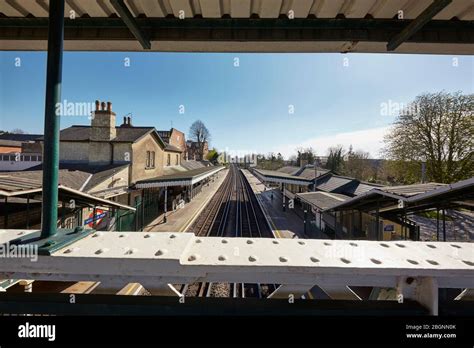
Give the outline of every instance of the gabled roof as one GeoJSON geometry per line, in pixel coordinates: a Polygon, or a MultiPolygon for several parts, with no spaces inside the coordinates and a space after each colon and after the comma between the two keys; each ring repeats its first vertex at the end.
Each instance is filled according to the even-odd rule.
{"type": "Polygon", "coordinates": [[[314,167],[305,167],[305,168],[299,171],[296,175],[304,178],[312,180],[316,177],[320,178],[321,177],[326,174],[330,172],[329,170],[320,168],[317,168],[315,173],[314,167]]]}
{"type": "Polygon", "coordinates": [[[321,179],[322,181],[321,183],[319,178],[317,181],[317,186],[315,187],[319,190],[327,192],[340,192],[344,186],[346,186],[354,182],[357,179],[335,175],[331,175],[321,179]]]}
{"type": "Polygon", "coordinates": [[[158,135],[161,137],[164,142],[169,143],[169,139],[171,135],[171,131],[167,130],[157,130],[158,135]]]}
{"type": "MultiPolygon", "coordinates": [[[[112,139],[111,142],[127,142],[132,143],[136,142],[144,136],[155,131],[155,127],[124,127],[116,126],[116,138],[112,139]]],[[[60,141],[89,141],[90,136],[90,132],[91,126],[75,125],[61,130],[60,135],[60,141]]]]}
{"type": "Polygon", "coordinates": [[[0,134],[0,139],[2,140],[6,140],[22,142],[32,142],[43,136],[39,134],[20,134],[2,133],[4,134],[0,134]]]}
{"type": "Polygon", "coordinates": [[[177,152],[179,153],[183,152],[181,149],[173,145],[168,144],[170,143],[165,143],[165,150],[168,151],[173,152],[177,152]]]}

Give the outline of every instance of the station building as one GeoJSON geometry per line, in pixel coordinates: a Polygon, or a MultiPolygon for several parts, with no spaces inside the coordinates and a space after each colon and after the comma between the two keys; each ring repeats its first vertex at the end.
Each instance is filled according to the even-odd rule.
{"type": "MultiPolygon", "coordinates": [[[[363,182],[354,178],[338,175],[329,171],[311,166],[298,167],[288,166],[274,171],[253,169],[255,176],[268,185],[276,187],[282,199],[282,209],[293,208],[295,213],[303,219],[307,235],[312,238],[362,239],[375,240],[411,240],[472,239],[467,235],[456,235],[456,227],[451,227],[452,233],[447,233],[446,222],[447,210],[458,209],[469,209],[469,202],[472,198],[472,180],[449,185],[434,183],[400,186],[385,186],[363,182]],[[419,228],[423,218],[418,216],[421,212],[436,217],[436,226],[424,226],[424,230],[419,228]],[[410,202],[416,208],[407,208],[406,201],[414,202],[425,195],[432,195],[433,199],[426,205],[419,206],[410,202]],[[447,189],[452,186],[457,187],[456,192],[462,192],[463,196],[454,197],[452,192],[447,189]],[[446,200],[448,193],[438,194],[448,190],[450,199],[446,200]],[[389,201],[392,205],[388,206],[389,201]]],[[[474,218],[467,213],[453,211],[453,215],[457,214],[459,219],[474,223],[474,218]]],[[[455,226],[456,222],[449,221],[448,224],[455,226]]]]}
{"type": "MultiPolygon", "coordinates": [[[[168,131],[158,131],[153,127],[133,126],[131,117],[124,117],[122,125],[116,125],[116,114],[112,110],[112,103],[96,101],[95,109],[90,126],[82,125],[74,125],[60,131],[60,146],[59,181],[60,185],[98,198],[114,202],[124,207],[136,207],[138,212],[131,214],[132,209],[100,209],[108,217],[103,220],[113,220],[113,216],[119,214],[118,220],[127,221],[122,228],[132,230],[141,228],[148,222],[164,212],[177,209],[198,194],[203,183],[207,183],[212,174],[216,173],[207,161],[185,161],[186,145],[184,133],[173,128],[168,131]],[[157,185],[149,184],[152,180],[168,183],[157,185]],[[169,185],[170,178],[174,178],[173,185],[169,185]],[[136,185],[147,181],[148,185],[136,185]],[[181,180],[182,177],[191,180],[181,180]]],[[[41,181],[43,172],[41,163],[26,170],[8,173],[8,181],[17,178],[37,183],[41,181]]],[[[78,225],[87,222],[91,215],[96,216],[93,205],[78,215],[65,217],[78,220],[73,224],[78,225]]],[[[114,220],[109,223],[104,228],[113,228],[114,220]]],[[[42,136],[36,140],[38,144],[42,144],[42,136]]],[[[10,206],[14,202],[10,199],[10,206]]]]}

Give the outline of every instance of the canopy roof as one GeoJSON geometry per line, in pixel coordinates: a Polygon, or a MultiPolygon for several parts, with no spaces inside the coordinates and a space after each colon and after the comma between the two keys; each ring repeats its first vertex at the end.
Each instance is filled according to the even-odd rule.
{"type": "MultiPolygon", "coordinates": [[[[140,51],[144,49],[155,51],[255,52],[385,52],[394,50],[405,53],[474,54],[474,5],[472,1],[460,0],[247,0],[105,0],[101,1],[85,0],[66,0],[65,15],[66,19],[65,42],[64,49],[69,50],[110,51],[140,51]]],[[[48,1],[17,0],[0,2],[0,46],[5,50],[45,50],[47,46],[48,1]]]]}

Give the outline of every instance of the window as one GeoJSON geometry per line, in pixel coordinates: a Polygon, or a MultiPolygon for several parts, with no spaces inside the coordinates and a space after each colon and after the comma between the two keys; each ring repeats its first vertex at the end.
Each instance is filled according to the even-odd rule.
{"type": "Polygon", "coordinates": [[[145,167],[148,168],[150,167],[150,159],[151,155],[150,151],[146,151],[146,163],[145,167]]]}
{"type": "Polygon", "coordinates": [[[179,165],[179,155],[176,155],[176,165],[179,165]]]}
{"type": "Polygon", "coordinates": [[[155,152],[153,151],[146,151],[146,164],[145,168],[155,168],[155,152]]]}
{"type": "Polygon", "coordinates": [[[171,164],[171,156],[169,153],[167,156],[167,166],[170,166],[171,164]]]}

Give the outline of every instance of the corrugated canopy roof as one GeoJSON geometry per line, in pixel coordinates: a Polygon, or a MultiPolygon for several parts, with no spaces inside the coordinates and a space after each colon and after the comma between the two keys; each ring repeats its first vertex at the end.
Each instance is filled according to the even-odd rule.
{"type": "Polygon", "coordinates": [[[223,169],[223,166],[212,166],[208,167],[203,167],[185,171],[178,171],[174,173],[157,177],[155,178],[137,181],[135,185],[138,188],[164,187],[167,186],[184,186],[192,184],[198,182],[203,179],[223,169]]]}
{"type": "Polygon", "coordinates": [[[342,194],[322,192],[309,192],[305,193],[297,193],[296,196],[297,197],[304,202],[305,202],[318,209],[325,210],[333,207],[337,205],[350,199],[350,197],[342,194]]]}
{"type": "MultiPolygon", "coordinates": [[[[42,194],[42,186],[41,181],[25,178],[21,178],[11,175],[0,174],[0,197],[25,197],[30,194],[35,195],[42,194]]],[[[74,199],[77,206],[92,206],[97,205],[120,208],[130,210],[135,210],[135,208],[108,200],[96,197],[60,184],[58,188],[60,198],[67,200],[74,199]]]]}
{"type": "MultiPolygon", "coordinates": [[[[403,37],[397,52],[410,53],[473,54],[474,30],[471,22],[474,18],[474,5],[472,0],[431,0],[223,0],[127,0],[125,9],[120,10],[109,0],[98,1],[86,0],[66,0],[65,15],[66,19],[65,50],[136,51],[148,44],[152,51],[222,51],[259,52],[387,52],[387,42],[393,41],[414,19],[422,23],[403,37]],[[141,45],[119,17],[121,10],[129,13],[139,29],[141,45]],[[69,20],[72,12],[77,17],[69,20]]],[[[47,18],[49,1],[16,0],[0,2],[0,12],[6,18],[0,18],[0,46],[6,50],[46,50],[47,22],[41,20],[47,18]]]]}
{"type": "Polygon", "coordinates": [[[375,188],[329,209],[340,210],[348,210],[357,209],[365,211],[372,211],[378,208],[386,212],[390,211],[394,213],[402,211],[409,212],[433,209],[444,209],[456,207],[463,207],[472,208],[474,204],[474,177],[466,180],[461,181],[451,184],[439,184],[435,183],[388,187],[375,188]]]}

